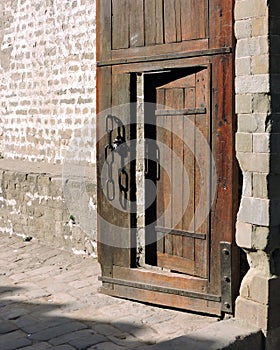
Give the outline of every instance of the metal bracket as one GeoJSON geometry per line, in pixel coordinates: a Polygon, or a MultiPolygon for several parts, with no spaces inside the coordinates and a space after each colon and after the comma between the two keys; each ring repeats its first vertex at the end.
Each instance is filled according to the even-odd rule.
{"type": "Polygon", "coordinates": [[[221,311],[228,314],[232,314],[233,312],[232,293],[232,244],[228,242],[220,242],[220,249],[221,271],[221,311]]]}

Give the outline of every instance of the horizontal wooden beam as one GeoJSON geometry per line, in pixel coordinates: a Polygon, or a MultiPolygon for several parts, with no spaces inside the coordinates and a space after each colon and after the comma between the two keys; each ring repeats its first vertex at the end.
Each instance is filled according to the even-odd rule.
{"type": "Polygon", "coordinates": [[[158,286],[159,285],[146,284],[132,281],[117,279],[109,277],[101,277],[101,275],[98,279],[103,282],[106,283],[119,285],[133,288],[146,290],[165,293],[170,294],[186,297],[207,300],[217,302],[221,302],[221,296],[214,295],[183,290],[173,288],[169,288],[158,286]]]}
{"type": "Polygon", "coordinates": [[[97,61],[97,67],[108,66],[127,64],[134,63],[159,61],[170,60],[188,58],[207,56],[222,54],[227,54],[232,53],[232,48],[228,47],[224,47],[226,48],[221,48],[205,50],[195,51],[191,52],[177,53],[165,54],[154,56],[135,57],[129,58],[116,59],[101,61],[97,61]]]}

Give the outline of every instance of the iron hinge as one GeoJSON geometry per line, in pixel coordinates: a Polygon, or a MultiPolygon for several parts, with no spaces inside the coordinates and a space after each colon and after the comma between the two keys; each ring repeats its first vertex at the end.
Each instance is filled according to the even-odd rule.
{"type": "Polygon", "coordinates": [[[228,242],[220,242],[220,249],[221,271],[221,310],[223,313],[232,314],[233,312],[232,288],[232,244],[228,242]]]}

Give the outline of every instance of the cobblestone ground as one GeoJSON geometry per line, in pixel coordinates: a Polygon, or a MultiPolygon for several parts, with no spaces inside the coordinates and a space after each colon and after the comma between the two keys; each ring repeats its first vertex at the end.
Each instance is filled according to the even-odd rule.
{"type": "Polygon", "coordinates": [[[92,258],[84,256],[75,256],[68,252],[46,246],[34,240],[30,242],[23,242],[22,238],[0,234],[0,350],[24,349],[29,350],[42,350],[50,348],[58,350],[84,349],[99,350],[138,349],[149,349],[154,343],[161,343],[204,327],[218,319],[199,315],[161,308],[102,295],[97,291],[99,286],[98,277],[100,273],[98,262],[92,258]]]}

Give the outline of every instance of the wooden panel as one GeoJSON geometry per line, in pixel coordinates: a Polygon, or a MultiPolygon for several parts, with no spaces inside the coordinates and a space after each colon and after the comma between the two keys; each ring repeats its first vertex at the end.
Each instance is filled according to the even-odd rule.
{"type": "MultiPolygon", "coordinates": [[[[111,53],[113,60],[119,61],[120,60],[124,60],[126,63],[128,59],[134,59],[134,63],[138,62],[145,59],[145,60],[156,61],[165,57],[162,55],[167,55],[165,59],[169,59],[180,58],[180,53],[184,53],[183,56],[188,54],[192,57],[207,55],[208,51],[202,52],[200,51],[204,50],[208,50],[208,39],[203,39],[199,40],[187,41],[179,43],[173,43],[153,46],[137,47],[126,49],[113,50],[111,53]]],[[[208,54],[217,54],[216,50],[210,53],[208,54]]]]}
{"type": "MultiPolygon", "coordinates": [[[[158,265],[167,269],[169,269],[175,271],[189,274],[193,275],[194,273],[194,261],[192,260],[186,259],[179,256],[172,255],[166,254],[158,253],[158,265]]],[[[174,235],[173,238],[174,240],[174,235]]]]}
{"type": "Polygon", "coordinates": [[[129,0],[112,0],[112,49],[129,48],[130,43],[129,36],[129,26],[130,22],[129,9],[129,0]]]}
{"type": "Polygon", "coordinates": [[[165,43],[170,43],[177,42],[176,33],[176,19],[175,4],[175,0],[164,0],[164,25],[165,43]]]}
{"type": "Polygon", "coordinates": [[[183,41],[202,38],[206,38],[206,29],[208,25],[208,18],[206,17],[207,13],[207,1],[203,0],[181,0],[182,16],[182,39],[183,41]]]}
{"type": "Polygon", "coordinates": [[[132,0],[134,1],[129,1],[130,11],[130,47],[140,47],[144,46],[144,18],[143,13],[144,9],[143,5],[143,0],[132,0]]]}
{"type": "Polygon", "coordinates": [[[211,0],[209,8],[209,36],[210,40],[209,45],[210,48],[217,47],[221,47],[226,46],[233,47],[234,43],[233,26],[233,15],[234,11],[233,11],[235,0],[220,1],[222,0],[211,0]]]}
{"type": "Polygon", "coordinates": [[[185,310],[189,310],[217,315],[221,315],[220,306],[220,302],[210,302],[206,300],[191,298],[184,297],[177,295],[173,295],[160,292],[155,292],[147,290],[140,289],[117,285],[114,285],[114,290],[107,289],[103,287],[101,287],[100,291],[105,294],[112,295],[118,297],[127,298],[133,300],[141,301],[164,306],[174,307],[185,310]]]}
{"type": "MultiPolygon", "coordinates": [[[[182,222],[183,212],[183,203],[182,194],[183,176],[184,178],[183,169],[183,161],[184,163],[183,154],[183,118],[185,117],[179,115],[172,118],[172,136],[173,140],[172,145],[172,149],[173,153],[178,157],[179,163],[173,160],[172,163],[172,182],[173,186],[172,197],[172,227],[179,230],[183,230],[182,222]]],[[[172,95],[173,107],[175,109],[182,109],[184,106],[184,92],[183,88],[175,88],[173,89],[168,89],[172,95]]],[[[182,247],[183,237],[179,236],[173,235],[173,255],[181,257],[182,255],[182,247]]]]}
{"type": "Polygon", "coordinates": [[[163,10],[163,1],[161,0],[156,0],[156,44],[163,44],[164,42],[164,35],[163,10]]]}
{"type": "Polygon", "coordinates": [[[144,15],[145,21],[145,45],[154,45],[156,44],[156,40],[157,34],[156,36],[157,31],[156,22],[156,5],[155,0],[145,0],[145,11],[144,15]]]}
{"type": "MultiPolygon", "coordinates": [[[[195,206],[194,197],[195,193],[194,188],[195,185],[193,181],[188,180],[194,178],[194,156],[193,152],[194,148],[194,139],[195,131],[194,116],[190,115],[184,118],[184,124],[183,128],[188,144],[184,143],[184,165],[187,176],[183,180],[183,186],[182,191],[183,203],[189,203],[184,206],[185,211],[184,211],[182,220],[183,222],[183,227],[191,232],[195,232],[193,220],[194,218],[195,206]]],[[[188,80],[188,85],[187,83],[184,92],[184,100],[185,108],[195,108],[195,75],[191,75],[188,80]]],[[[194,244],[195,240],[190,237],[183,237],[183,253],[182,255],[184,258],[194,260],[195,258],[194,251],[195,253],[194,244]]]]}
{"type": "Polygon", "coordinates": [[[111,58],[111,4],[111,0],[98,0],[97,3],[97,56],[97,60],[103,60],[107,59],[107,60],[111,58]]]}
{"type": "MultiPolygon", "coordinates": [[[[168,228],[199,233],[205,234],[208,240],[201,243],[201,239],[182,234],[170,232],[165,235],[165,245],[163,250],[158,250],[158,265],[170,269],[203,277],[207,277],[208,271],[208,254],[209,216],[208,218],[209,188],[210,168],[208,147],[209,137],[209,124],[205,113],[209,107],[209,89],[208,69],[197,69],[198,71],[182,78],[177,79],[157,89],[158,95],[164,103],[156,112],[158,124],[166,110],[165,123],[169,120],[171,131],[171,142],[168,140],[168,146],[163,157],[167,157],[164,165],[170,175],[171,221],[172,226],[168,226],[164,223],[166,229],[168,228]],[[191,115],[180,115],[178,111],[200,111],[205,114],[191,115]],[[199,227],[195,227],[196,219],[201,221],[199,227]],[[195,137],[197,132],[201,134],[195,137]],[[201,142],[202,136],[205,141],[201,142]]],[[[162,200],[162,194],[158,192],[158,202],[162,200]]],[[[167,187],[161,184],[163,190],[167,194],[167,187]]]]}
{"type": "Polygon", "coordinates": [[[151,271],[141,268],[133,269],[123,268],[125,267],[113,266],[113,274],[114,278],[127,280],[131,281],[135,281],[141,283],[151,283],[152,280],[154,285],[162,285],[163,287],[174,288],[185,290],[195,291],[205,293],[207,289],[207,280],[187,275],[180,274],[168,272],[159,272],[151,271]]]}

